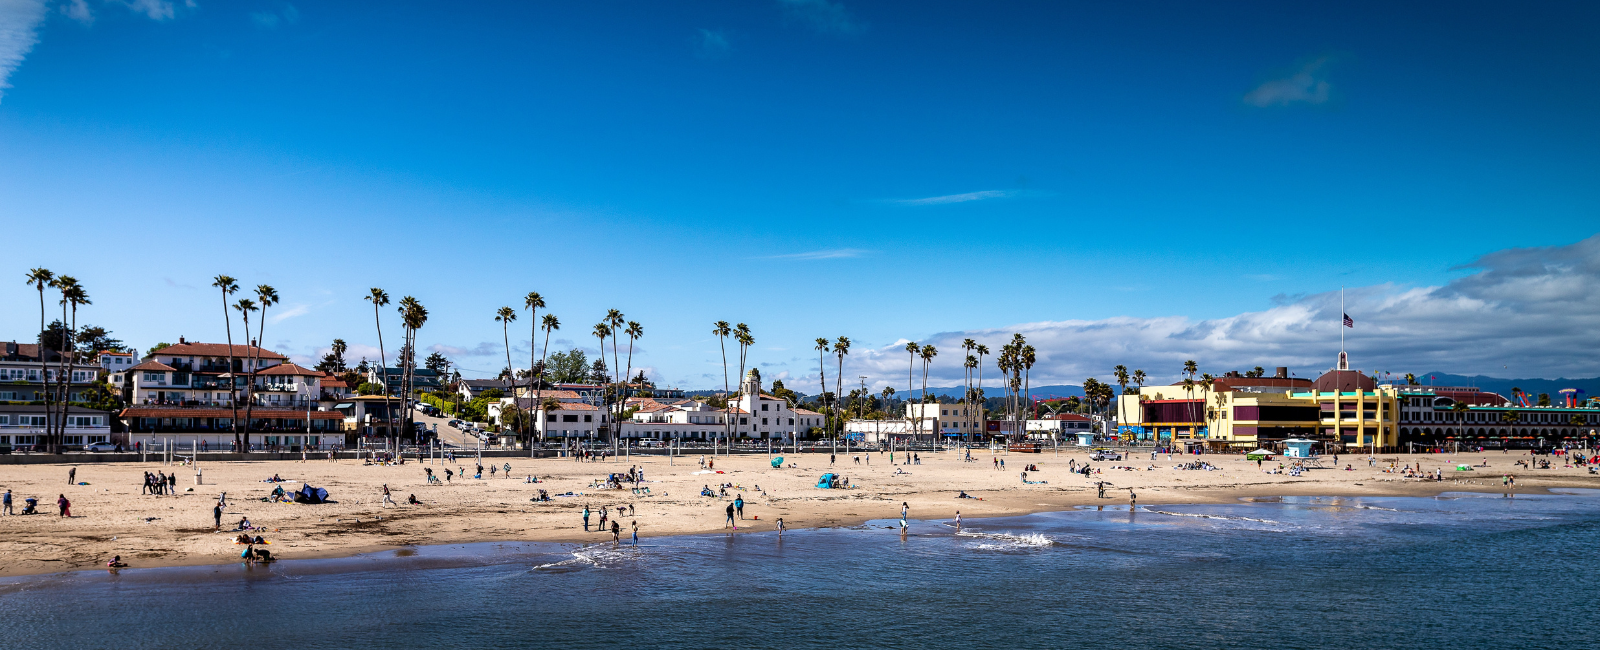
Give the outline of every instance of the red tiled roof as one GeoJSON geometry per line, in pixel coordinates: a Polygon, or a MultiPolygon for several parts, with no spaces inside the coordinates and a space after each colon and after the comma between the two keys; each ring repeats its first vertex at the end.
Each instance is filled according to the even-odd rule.
{"type": "Polygon", "coordinates": [[[320,386],[323,388],[348,388],[347,383],[341,380],[331,378],[324,376],[320,381],[320,386]]]}
{"type": "Polygon", "coordinates": [[[140,363],[126,370],[129,371],[165,371],[170,372],[176,370],[172,367],[153,360],[140,363]]]}
{"type": "MultiPolygon", "coordinates": [[[[226,357],[229,355],[229,345],[225,343],[207,343],[185,342],[156,350],[154,354],[160,355],[226,357]]],[[[232,347],[234,358],[257,357],[264,359],[272,359],[287,360],[286,356],[269,350],[257,348],[243,343],[234,343],[232,347]]]]}
{"type": "Polygon", "coordinates": [[[575,391],[564,390],[546,389],[541,392],[537,390],[527,392],[531,396],[537,396],[548,397],[558,399],[577,399],[580,397],[575,391]]]}
{"type": "Polygon", "coordinates": [[[793,410],[796,414],[803,415],[821,415],[820,413],[811,411],[803,408],[797,408],[793,410]]]}
{"type": "MultiPolygon", "coordinates": [[[[229,409],[166,407],[140,407],[126,407],[119,416],[124,418],[139,417],[170,418],[233,418],[233,411],[229,409]]],[[[251,418],[264,419],[303,419],[308,413],[304,410],[256,407],[251,413],[251,418]]],[[[344,415],[337,411],[310,411],[311,420],[327,420],[344,419],[344,415]]],[[[246,409],[241,406],[238,416],[243,419],[246,409]]]]}
{"type": "Polygon", "coordinates": [[[318,371],[307,369],[291,362],[285,362],[254,373],[259,376],[310,376],[319,377],[323,374],[318,371]]]}

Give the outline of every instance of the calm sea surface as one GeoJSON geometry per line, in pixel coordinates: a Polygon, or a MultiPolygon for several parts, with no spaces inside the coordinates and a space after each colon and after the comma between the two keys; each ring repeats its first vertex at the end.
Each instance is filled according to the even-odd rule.
{"type": "Polygon", "coordinates": [[[541,544],[492,544],[408,549],[343,560],[278,562],[268,568],[222,567],[91,572],[0,581],[0,648],[376,648],[409,647],[693,648],[795,647],[1504,648],[1600,648],[1593,624],[1600,598],[1595,566],[1600,544],[1600,492],[1571,490],[1557,496],[1445,495],[1439,498],[1287,498],[1217,505],[1090,509],[969,522],[960,534],[943,521],[915,521],[905,541],[882,520],[860,528],[790,531],[780,542],[774,534],[646,539],[638,548],[541,544]]]}

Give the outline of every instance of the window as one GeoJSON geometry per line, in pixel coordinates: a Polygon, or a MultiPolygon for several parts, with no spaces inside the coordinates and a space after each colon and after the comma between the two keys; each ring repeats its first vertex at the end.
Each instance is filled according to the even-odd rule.
{"type": "Polygon", "coordinates": [[[946,416],[950,415],[949,414],[949,410],[947,409],[941,409],[941,415],[946,416]]]}
{"type": "Polygon", "coordinates": [[[0,415],[0,425],[6,425],[10,424],[10,415],[0,415]]]}
{"type": "Polygon", "coordinates": [[[762,425],[766,425],[769,424],[768,419],[768,418],[763,417],[761,423],[762,425]]]}
{"type": "Polygon", "coordinates": [[[592,422],[593,420],[593,416],[591,415],[584,415],[584,417],[583,421],[586,422],[592,422]]]}
{"type": "Polygon", "coordinates": [[[748,424],[748,418],[746,417],[741,417],[740,420],[739,424],[748,424]]]}
{"type": "Polygon", "coordinates": [[[795,424],[795,419],[793,418],[789,418],[788,424],[793,425],[795,424]]]}
{"type": "Polygon", "coordinates": [[[562,422],[578,422],[578,416],[574,414],[570,415],[562,415],[562,422]]]}
{"type": "Polygon", "coordinates": [[[765,411],[769,410],[769,404],[763,403],[761,406],[761,410],[765,411]]]}

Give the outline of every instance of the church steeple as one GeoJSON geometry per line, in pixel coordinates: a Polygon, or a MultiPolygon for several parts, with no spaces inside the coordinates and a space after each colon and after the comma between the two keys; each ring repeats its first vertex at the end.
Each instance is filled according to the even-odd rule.
{"type": "Polygon", "coordinates": [[[759,370],[755,368],[750,368],[741,384],[740,389],[745,397],[750,398],[755,398],[759,397],[761,390],[761,380],[759,370]]]}

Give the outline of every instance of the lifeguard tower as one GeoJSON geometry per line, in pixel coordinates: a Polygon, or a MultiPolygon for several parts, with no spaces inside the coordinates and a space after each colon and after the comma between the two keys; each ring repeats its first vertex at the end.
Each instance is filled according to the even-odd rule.
{"type": "Polygon", "coordinates": [[[1081,447],[1089,447],[1093,446],[1095,433],[1091,432],[1080,432],[1075,434],[1077,441],[1076,446],[1081,447]]]}
{"type": "Polygon", "coordinates": [[[1285,449],[1282,458],[1294,462],[1305,468],[1321,468],[1320,457],[1311,450],[1316,441],[1305,439],[1288,439],[1284,441],[1285,449]]]}

